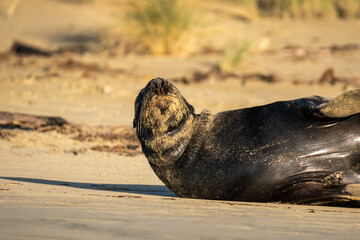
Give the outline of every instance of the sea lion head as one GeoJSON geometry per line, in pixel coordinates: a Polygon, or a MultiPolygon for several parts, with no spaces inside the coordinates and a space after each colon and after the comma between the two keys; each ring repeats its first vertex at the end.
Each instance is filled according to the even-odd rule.
{"type": "MultiPolygon", "coordinates": [[[[184,125],[188,125],[185,123],[193,120],[194,114],[194,109],[185,99],[174,85],[168,80],[159,77],[151,80],[140,92],[136,98],[135,103],[135,116],[133,124],[134,128],[136,128],[136,133],[141,143],[145,141],[159,141],[167,137],[173,137],[182,130],[184,130],[184,125]]],[[[170,147],[172,139],[168,138],[166,143],[167,147],[170,147]]]]}

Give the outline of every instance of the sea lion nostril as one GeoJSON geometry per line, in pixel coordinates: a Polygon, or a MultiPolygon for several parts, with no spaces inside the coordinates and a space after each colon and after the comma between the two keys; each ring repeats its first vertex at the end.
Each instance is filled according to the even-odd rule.
{"type": "Polygon", "coordinates": [[[159,87],[158,83],[154,81],[153,83],[152,81],[152,86],[155,88],[159,88],[159,87]]]}
{"type": "Polygon", "coordinates": [[[153,79],[152,82],[152,86],[155,88],[161,89],[165,87],[167,83],[165,79],[161,78],[155,78],[157,79],[153,79]]]}

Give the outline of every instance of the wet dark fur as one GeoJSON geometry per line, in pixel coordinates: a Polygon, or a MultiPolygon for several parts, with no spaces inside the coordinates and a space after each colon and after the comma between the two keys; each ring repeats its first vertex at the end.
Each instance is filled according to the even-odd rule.
{"type": "Polygon", "coordinates": [[[318,204],[359,206],[360,200],[359,186],[360,182],[360,113],[342,118],[328,118],[319,111],[318,106],[330,100],[320,97],[303,98],[291,101],[276,102],[268,105],[218,113],[214,115],[205,110],[200,114],[195,114],[193,107],[185,100],[175,86],[166,80],[158,78],[151,81],[138,95],[135,102],[135,114],[134,125],[143,150],[157,176],[175,193],[182,197],[230,200],[271,202],[310,203],[318,204]]]}

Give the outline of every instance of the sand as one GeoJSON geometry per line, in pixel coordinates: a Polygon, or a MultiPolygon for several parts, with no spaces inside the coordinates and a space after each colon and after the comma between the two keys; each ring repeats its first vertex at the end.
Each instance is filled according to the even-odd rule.
{"type": "Polygon", "coordinates": [[[321,239],[357,239],[360,232],[360,210],[348,208],[304,206],[281,204],[214,201],[178,198],[161,183],[151,170],[144,156],[128,157],[112,153],[90,151],[74,154],[73,148],[86,146],[80,142],[72,142],[62,135],[55,133],[40,133],[15,131],[16,136],[9,141],[1,139],[0,150],[1,154],[0,183],[0,233],[3,239],[180,239],[187,237],[195,239],[306,239],[312,238],[321,239]]]}
{"type": "MultiPolygon", "coordinates": [[[[111,152],[91,150],[96,145],[117,145],[117,140],[77,140],[74,135],[53,130],[43,132],[15,129],[2,129],[0,137],[0,239],[246,239],[358,239],[360,232],[360,210],[349,208],[292,205],[271,203],[228,202],[177,198],[153,173],[144,155],[127,156],[111,152]]],[[[31,56],[23,57],[12,55],[0,60],[0,111],[20,112],[41,115],[60,116],[75,124],[95,126],[131,126],[133,118],[133,102],[138,92],[153,77],[162,76],[170,79],[189,78],[193,72],[208,72],[218,60],[218,56],[202,54],[190,57],[113,56],[101,50],[101,42],[96,40],[101,32],[117,24],[117,16],[109,1],[104,4],[94,1],[88,4],[70,4],[65,1],[21,1],[12,18],[0,18],[0,31],[4,34],[0,38],[1,52],[7,51],[16,38],[47,49],[84,44],[92,49],[84,54],[70,53],[49,57],[31,56]]],[[[239,22],[228,17],[212,23],[214,29],[224,26],[224,31],[234,28],[247,33],[247,38],[258,40],[270,38],[270,47],[265,51],[256,51],[245,60],[238,74],[255,72],[276,74],[281,80],[276,83],[267,83],[259,80],[244,82],[235,77],[222,79],[212,76],[201,82],[188,84],[176,83],[182,93],[198,112],[206,108],[213,113],[313,95],[335,97],[346,89],[353,89],[357,86],[341,83],[320,85],[315,82],[326,68],[333,67],[339,76],[350,78],[360,76],[359,62],[360,50],[344,54],[312,54],[305,58],[281,49],[288,45],[296,45],[308,48],[337,44],[360,43],[359,21],[296,21],[292,22],[272,21],[259,21],[251,24],[239,22]],[[300,80],[301,84],[294,84],[294,80],[300,80]]]]}

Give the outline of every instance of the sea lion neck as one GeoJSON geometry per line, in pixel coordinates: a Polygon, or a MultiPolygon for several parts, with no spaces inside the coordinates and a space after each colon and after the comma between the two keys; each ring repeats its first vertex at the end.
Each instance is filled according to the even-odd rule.
{"type": "Polygon", "coordinates": [[[150,165],[158,177],[164,182],[166,186],[174,190],[177,195],[181,193],[181,181],[179,177],[183,171],[188,171],[196,160],[202,145],[208,136],[208,132],[213,121],[213,116],[209,111],[205,110],[200,113],[189,116],[187,120],[178,132],[174,136],[164,135],[160,138],[154,139],[150,141],[145,141],[143,145],[143,150],[148,160],[150,165]]]}
{"type": "MultiPolygon", "coordinates": [[[[212,123],[214,115],[207,110],[203,110],[200,114],[193,114],[188,116],[183,124],[177,128],[176,133],[167,133],[153,137],[150,137],[146,139],[140,140],[145,154],[153,168],[154,166],[168,170],[170,169],[180,162],[183,165],[188,165],[190,162],[184,162],[184,156],[188,159],[192,160],[196,159],[196,155],[198,154],[198,150],[208,135],[208,131],[212,123]]],[[[154,168],[160,178],[161,173],[158,173],[154,168]]]]}
{"type": "Polygon", "coordinates": [[[151,134],[149,129],[146,131],[148,135],[141,136],[140,141],[142,145],[143,150],[148,159],[151,163],[159,166],[162,165],[171,165],[175,163],[182,155],[187,149],[194,131],[193,120],[194,122],[195,116],[191,114],[189,115],[184,115],[184,118],[180,122],[172,131],[166,132],[156,131],[151,134]]]}

